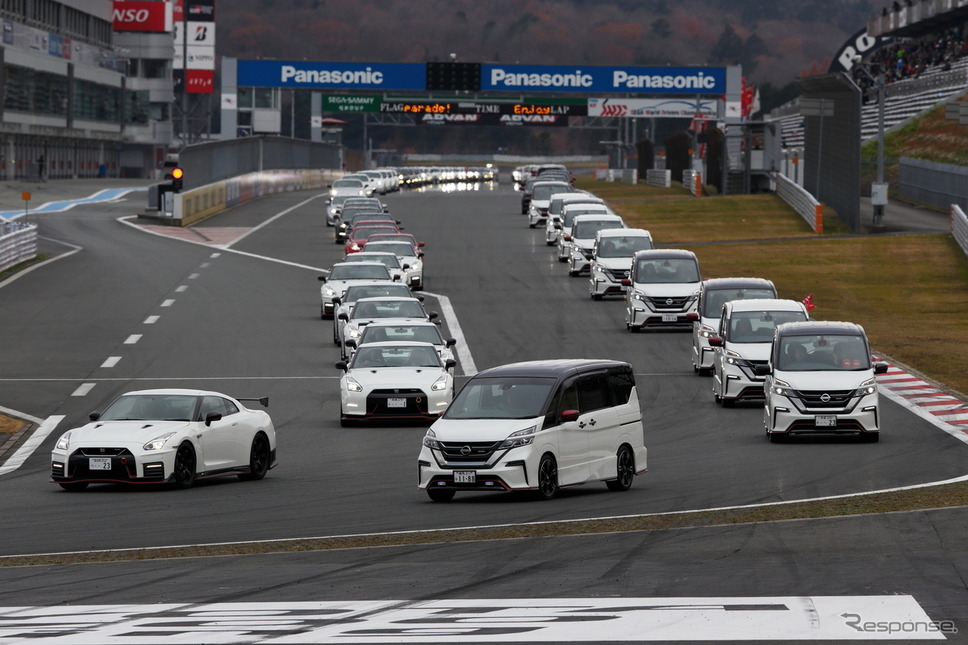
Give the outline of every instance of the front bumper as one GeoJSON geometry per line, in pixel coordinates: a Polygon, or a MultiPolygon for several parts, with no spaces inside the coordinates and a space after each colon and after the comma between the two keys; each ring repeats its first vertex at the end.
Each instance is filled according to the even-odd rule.
{"type": "Polygon", "coordinates": [[[721,377],[722,381],[722,399],[734,401],[756,399],[761,400],[765,398],[764,387],[764,378],[755,376],[752,362],[736,358],[731,364],[728,359],[723,362],[721,377]]]}
{"type": "Polygon", "coordinates": [[[769,429],[771,433],[788,434],[840,434],[879,433],[879,415],[878,394],[874,393],[858,398],[851,399],[851,403],[842,408],[819,407],[807,408],[800,399],[772,394],[772,405],[767,407],[769,429]]]}
{"type": "Polygon", "coordinates": [[[161,483],[167,481],[174,468],[175,450],[159,451],[153,454],[136,456],[130,450],[124,449],[90,449],[79,448],[68,454],[61,451],[52,451],[51,466],[51,481],[57,483],[75,483],[88,482],[111,483],[161,483]],[[97,468],[93,465],[97,463],[106,464],[110,462],[108,467],[97,468]]]}
{"type": "Polygon", "coordinates": [[[531,450],[505,450],[491,459],[492,466],[482,462],[445,463],[441,451],[432,449],[423,445],[418,460],[418,485],[420,489],[434,488],[479,491],[485,490],[496,491],[533,490],[537,488],[536,463],[530,464],[531,460],[536,462],[531,450]],[[455,474],[474,472],[474,482],[457,482],[455,474]]]}
{"type": "Polygon", "coordinates": [[[393,388],[395,389],[365,390],[361,392],[349,392],[344,389],[341,395],[342,419],[352,421],[434,421],[445,411],[452,398],[452,390],[432,391],[416,388],[393,388]]]}

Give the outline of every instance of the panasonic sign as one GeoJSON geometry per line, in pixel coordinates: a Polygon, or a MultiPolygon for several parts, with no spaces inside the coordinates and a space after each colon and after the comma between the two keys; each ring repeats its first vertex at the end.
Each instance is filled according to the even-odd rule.
{"type": "Polygon", "coordinates": [[[424,90],[426,81],[425,64],[361,63],[342,63],[260,60],[237,60],[238,87],[276,87],[318,89],[399,90],[424,90]]]}
{"type": "Polygon", "coordinates": [[[482,66],[482,90],[505,91],[560,91],[674,94],[722,94],[726,92],[726,78],[725,67],[592,67],[572,68],[557,66],[486,65],[482,66]]]}

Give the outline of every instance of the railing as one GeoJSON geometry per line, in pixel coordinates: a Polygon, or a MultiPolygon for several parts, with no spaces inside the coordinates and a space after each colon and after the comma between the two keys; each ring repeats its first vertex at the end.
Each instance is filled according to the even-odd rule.
{"type": "Polygon", "coordinates": [[[670,188],[671,186],[671,170],[667,169],[663,170],[657,169],[649,169],[647,172],[646,183],[651,186],[670,188]]]}
{"type": "Polygon", "coordinates": [[[695,170],[683,170],[683,177],[682,181],[683,187],[690,191],[694,196],[702,196],[703,192],[702,185],[702,177],[701,173],[695,170]]]}
{"type": "Polygon", "coordinates": [[[9,223],[0,223],[0,272],[21,263],[35,258],[37,254],[37,224],[11,222],[9,223]]]}
{"type": "Polygon", "coordinates": [[[951,231],[953,236],[964,252],[968,255],[968,218],[960,206],[953,204],[951,207],[951,231]]]}
{"type": "Polygon", "coordinates": [[[783,175],[774,172],[776,184],[776,193],[804,219],[814,232],[823,234],[823,215],[824,207],[808,192],[783,175]]]}

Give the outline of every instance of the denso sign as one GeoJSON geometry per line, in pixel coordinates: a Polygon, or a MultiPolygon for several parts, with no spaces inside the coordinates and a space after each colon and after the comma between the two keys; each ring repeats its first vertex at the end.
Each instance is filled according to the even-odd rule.
{"type": "Polygon", "coordinates": [[[168,2],[159,2],[140,0],[114,0],[113,7],[113,30],[117,32],[171,32],[173,23],[172,16],[172,5],[168,2]]]}

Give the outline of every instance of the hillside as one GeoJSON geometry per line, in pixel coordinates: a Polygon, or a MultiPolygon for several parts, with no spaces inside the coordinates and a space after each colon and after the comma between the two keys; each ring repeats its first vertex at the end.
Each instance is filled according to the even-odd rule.
{"type": "Polygon", "coordinates": [[[464,61],[536,64],[595,65],[709,65],[742,64],[747,77],[757,83],[786,84],[805,71],[822,69],[851,34],[864,27],[868,18],[890,3],[883,0],[800,0],[796,3],[765,0],[413,0],[236,0],[221,5],[217,22],[220,53],[241,58],[264,57],[295,60],[421,62],[448,59],[452,52],[464,61]]]}

